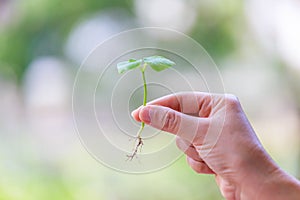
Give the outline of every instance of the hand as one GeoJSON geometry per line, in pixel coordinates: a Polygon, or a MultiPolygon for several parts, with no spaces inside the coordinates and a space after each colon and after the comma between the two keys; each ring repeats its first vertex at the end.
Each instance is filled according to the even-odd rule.
{"type": "Polygon", "coordinates": [[[177,145],[187,156],[187,160],[192,169],[199,173],[210,174],[214,174],[218,185],[224,198],[232,200],[239,199],[299,199],[300,193],[300,185],[298,181],[287,174],[280,169],[266,152],[262,146],[245,115],[237,98],[232,95],[221,95],[215,94],[187,92],[165,96],[149,103],[144,107],[137,108],[132,114],[136,121],[142,121],[149,125],[173,134],[177,135],[177,145]]]}

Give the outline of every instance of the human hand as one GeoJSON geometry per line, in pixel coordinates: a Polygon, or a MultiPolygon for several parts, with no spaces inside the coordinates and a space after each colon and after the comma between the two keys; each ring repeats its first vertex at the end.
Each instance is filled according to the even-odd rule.
{"type": "Polygon", "coordinates": [[[298,199],[300,194],[300,187],[298,181],[289,176],[278,167],[263,148],[243,111],[238,99],[232,95],[223,95],[194,92],[186,92],[177,94],[169,95],[150,102],[145,107],[141,107],[131,113],[136,121],[142,121],[149,125],[173,134],[177,135],[177,145],[187,156],[188,163],[197,173],[214,174],[218,185],[223,196],[227,199],[298,199]],[[289,194],[291,198],[287,198],[289,194]]]}

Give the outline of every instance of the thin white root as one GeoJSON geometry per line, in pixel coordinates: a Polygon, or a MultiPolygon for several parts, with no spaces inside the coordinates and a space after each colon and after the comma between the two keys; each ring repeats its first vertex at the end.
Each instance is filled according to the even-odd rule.
{"type": "Polygon", "coordinates": [[[139,150],[140,150],[140,153],[143,145],[143,143],[142,139],[139,135],[136,139],[137,142],[135,147],[133,151],[130,155],[127,155],[127,160],[128,160],[132,161],[134,157],[135,158],[136,157],[139,150]]]}

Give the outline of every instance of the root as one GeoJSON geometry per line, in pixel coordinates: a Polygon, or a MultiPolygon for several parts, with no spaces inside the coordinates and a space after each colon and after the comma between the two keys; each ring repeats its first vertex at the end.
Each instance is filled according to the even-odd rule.
{"type": "Polygon", "coordinates": [[[143,145],[143,141],[141,137],[139,135],[136,139],[136,142],[137,140],[134,150],[133,148],[133,152],[129,155],[127,155],[127,160],[128,160],[132,161],[133,159],[133,158],[137,157],[138,150],[139,151],[141,151],[143,145]]]}
{"type": "Polygon", "coordinates": [[[141,135],[142,132],[145,126],[145,123],[143,122],[142,121],[141,126],[137,134],[136,139],[136,143],[135,148],[134,148],[132,153],[129,155],[127,155],[127,162],[128,160],[132,161],[133,159],[133,158],[137,157],[137,154],[140,149],[140,153],[143,145],[143,141],[140,135],[141,135]]]}

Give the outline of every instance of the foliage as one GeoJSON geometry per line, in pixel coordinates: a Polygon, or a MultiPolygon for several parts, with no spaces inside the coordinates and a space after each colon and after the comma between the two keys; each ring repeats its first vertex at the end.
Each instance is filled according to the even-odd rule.
{"type": "Polygon", "coordinates": [[[121,7],[125,9],[130,13],[132,6],[132,1],[104,0],[99,1],[95,0],[90,0],[84,1],[76,0],[72,1],[71,6],[69,1],[47,0],[39,1],[29,0],[18,2],[17,8],[18,14],[14,15],[17,19],[8,27],[3,30],[0,30],[0,74],[4,74],[4,76],[11,76],[11,70],[15,74],[18,81],[21,81],[28,64],[38,56],[51,55],[62,57],[63,53],[62,51],[65,40],[74,24],[83,16],[101,10],[112,7],[121,7]]]}

